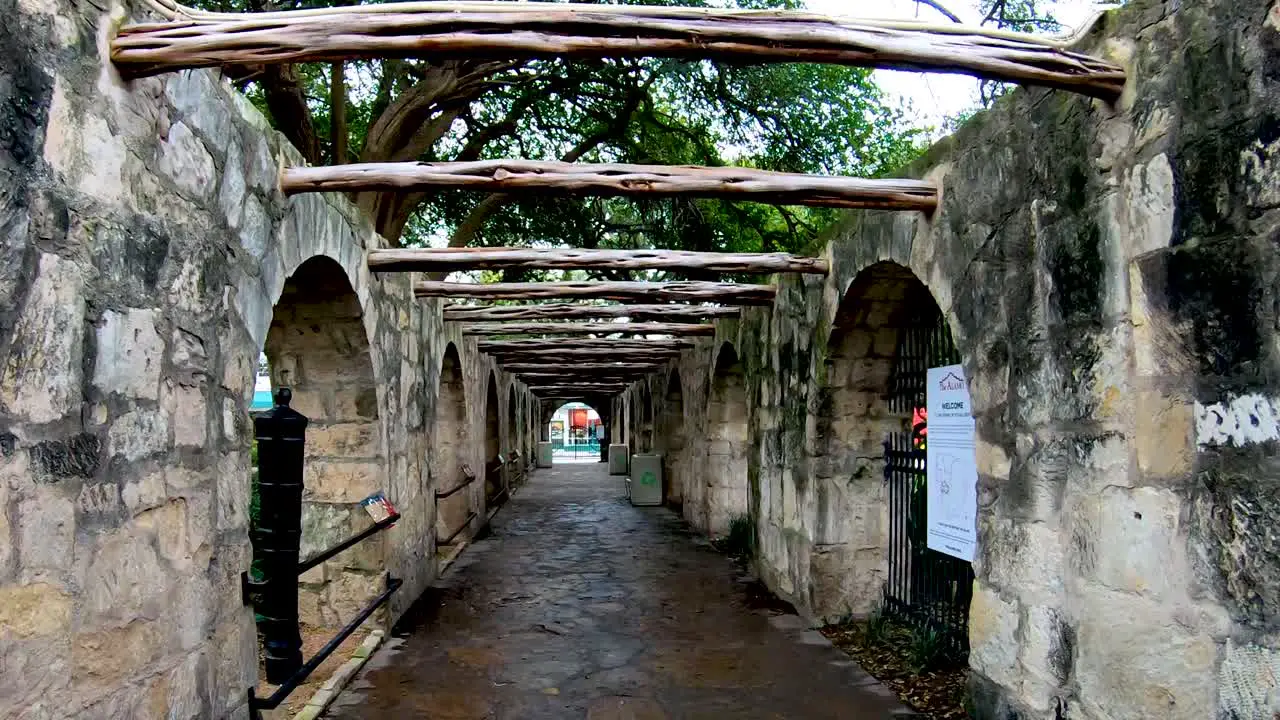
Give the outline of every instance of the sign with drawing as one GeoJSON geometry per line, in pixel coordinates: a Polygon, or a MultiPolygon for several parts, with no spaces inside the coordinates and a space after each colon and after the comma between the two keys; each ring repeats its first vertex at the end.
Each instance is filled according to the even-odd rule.
{"type": "Polygon", "coordinates": [[[962,365],[928,369],[927,375],[927,396],[928,440],[926,448],[927,474],[927,544],[930,549],[972,562],[976,543],[977,478],[976,459],[976,431],[967,384],[962,365]]]}

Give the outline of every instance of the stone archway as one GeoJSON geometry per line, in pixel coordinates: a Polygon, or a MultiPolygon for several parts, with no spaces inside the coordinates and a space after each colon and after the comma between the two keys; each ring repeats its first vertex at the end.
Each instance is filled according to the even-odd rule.
{"type": "Polygon", "coordinates": [[[947,598],[960,604],[952,614],[961,635],[973,576],[968,564],[924,548],[924,459],[919,438],[912,439],[912,424],[926,404],[925,369],[959,362],[949,330],[930,291],[907,267],[883,261],[865,269],[854,279],[838,308],[826,349],[825,382],[819,392],[811,437],[814,519],[809,605],[820,618],[867,613],[884,602],[904,612],[927,601],[932,609],[940,603],[924,597],[945,582],[947,598]],[[895,448],[891,476],[886,483],[886,441],[895,448]]]}
{"type": "Polygon", "coordinates": [[[655,450],[654,436],[655,432],[653,400],[647,381],[641,387],[639,400],[640,406],[639,411],[640,417],[639,426],[638,453],[651,453],[655,450]]]}
{"type": "Polygon", "coordinates": [[[502,466],[498,458],[501,453],[501,435],[499,398],[495,376],[491,371],[488,378],[485,404],[484,453],[485,492],[488,505],[492,506],[500,497],[505,489],[502,466]]]}
{"type": "MultiPolygon", "coordinates": [[[[371,522],[360,501],[377,491],[387,492],[375,380],[361,305],[342,267],[331,258],[320,256],[304,261],[287,280],[275,308],[265,342],[273,389],[288,387],[293,391],[292,407],[310,419],[306,434],[301,554],[304,558],[325,550],[368,526],[371,522]]],[[[379,576],[367,570],[384,565],[386,533],[365,540],[359,552],[342,554],[300,577],[299,619],[307,625],[338,628],[383,589],[379,576]]]]}
{"type": "Polygon", "coordinates": [[[714,536],[727,534],[733,519],[750,514],[751,492],[748,475],[748,448],[749,440],[745,373],[733,346],[725,342],[717,357],[708,402],[705,520],[707,532],[714,536]]]}
{"type": "Polygon", "coordinates": [[[430,463],[431,476],[433,480],[433,492],[443,496],[437,500],[436,529],[437,538],[451,538],[466,521],[472,508],[470,503],[471,493],[461,487],[467,480],[462,466],[466,463],[468,438],[465,387],[461,361],[457,348],[453,343],[448,343],[441,364],[430,463]]]}
{"type": "Polygon", "coordinates": [[[683,385],[678,370],[674,370],[670,375],[663,400],[663,411],[659,423],[658,436],[664,456],[664,496],[666,503],[675,508],[680,508],[683,504],[686,469],[685,449],[686,445],[686,432],[683,385]]]}
{"type": "Polygon", "coordinates": [[[508,474],[507,481],[508,487],[513,486],[519,471],[516,463],[512,461],[514,451],[520,448],[518,401],[515,386],[513,382],[509,387],[507,398],[506,427],[506,438],[502,454],[505,461],[505,467],[508,474]]]}

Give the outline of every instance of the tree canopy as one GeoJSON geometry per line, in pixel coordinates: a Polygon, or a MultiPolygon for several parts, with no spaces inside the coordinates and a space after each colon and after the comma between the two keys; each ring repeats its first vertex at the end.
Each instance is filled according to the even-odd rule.
{"type": "MultiPolygon", "coordinates": [[[[657,164],[737,165],[782,171],[883,177],[919,153],[924,136],[885,101],[869,70],[831,65],[746,65],[660,59],[569,62],[558,60],[502,61],[442,61],[392,59],[315,65],[231,68],[228,72],[311,163],[472,160],[505,158],[657,164]]],[[[723,202],[719,200],[520,197],[450,191],[431,193],[364,192],[353,198],[387,239],[399,245],[529,245],[743,251],[806,251],[835,216],[832,210],[723,202]]],[[[336,0],[200,0],[202,10],[257,11],[358,4],[336,0]]],[[[731,7],[800,8],[800,0],[728,0],[731,7]]],[[[659,4],[695,6],[725,5],[707,0],[661,0],[659,4]]],[[[533,279],[549,273],[506,272],[505,280],[533,279]]],[[[656,0],[621,0],[627,4],[655,4],[656,0]]],[[[600,274],[610,279],[628,279],[625,273],[600,274]]]]}

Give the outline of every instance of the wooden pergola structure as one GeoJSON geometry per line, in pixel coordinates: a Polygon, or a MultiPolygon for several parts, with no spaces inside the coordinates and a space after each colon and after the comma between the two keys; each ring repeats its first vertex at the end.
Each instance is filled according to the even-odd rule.
{"type": "MultiPolygon", "coordinates": [[[[1105,60],[1070,51],[1059,43],[1021,34],[955,25],[831,18],[807,13],[619,5],[476,2],[411,2],[251,14],[211,13],[176,5],[173,0],[149,0],[169,21],[123,25],[111,42],[111,58],[124,77],[135,78],[193,68],[422,56],[477,59],[665,57],[755,63],[809,62],[954,73],[1070,91],[1109,102],[1118,99],[1125,85],[1124,69],[1105,60]]],[[[636,282],[476,283],[421,281],[414,284],[415,297],[537,302],[525,305],[445,305],[443,320],[462,324],[462,334],[480,337],[479,349],[494,356],[543,399],[612,395],[696,345],[692,338],[715,336],[716,326],[705,321],[737,318],[741,307],[772,304],[776,286],[709,282],[636,282]],[[494,340],[485,338],[521,336],[558,339],[494,340]]],[[[778,204],[933,213],[940,203],[939,187],[925,180],[840,177],[771,172],[747,168],[567,163],[509,159],[446,163],[407,162],[283,168],[279,185],[284,193],[461,189],[490,193],[654,197],[704,197],[778,204]]],[[[366,262],[374,273],[525,269],[754,274],[829,272],[825,259],[776,253],[709,253],[649,249],[451,248],[370,250],[366,262]]]]}

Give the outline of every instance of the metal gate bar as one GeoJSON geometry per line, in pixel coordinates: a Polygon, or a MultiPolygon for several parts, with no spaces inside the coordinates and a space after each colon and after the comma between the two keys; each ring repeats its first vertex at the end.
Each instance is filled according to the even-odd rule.
{"type": "MultiPolygon", "coordinates": [[[[927,453],[915,444],[911,431],[889,433],[884,443],[884,475],[888,493],[890,520],[889,574],[883,605],[887,615],[909,626],[938,632],[948,651],[962,658],[968,651],[968,613],[972,591],[973,571],[970,563],[927,548],[927,453]]],[[[890,379],[889,410],[908,418],[926,403],[927,368],[958,363],[960,359],[943,317],[934,305],[917,309],[902,331],[890,379]]]]}

